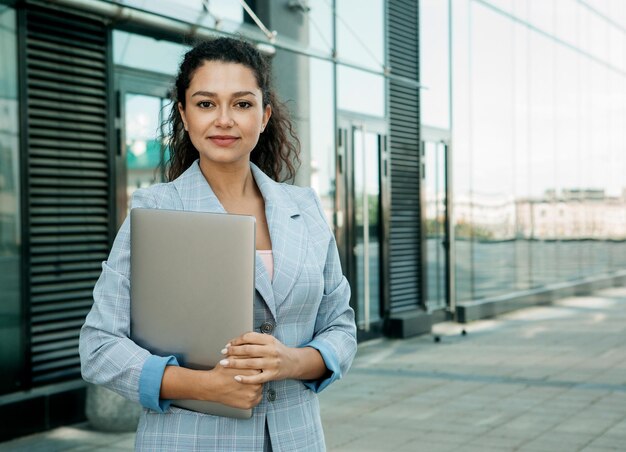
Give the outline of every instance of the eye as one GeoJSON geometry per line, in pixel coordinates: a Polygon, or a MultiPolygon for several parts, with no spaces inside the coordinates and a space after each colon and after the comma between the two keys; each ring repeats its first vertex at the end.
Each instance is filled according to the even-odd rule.
{"type": "Polygon", "coordinates": [[[252,105],[250,102],[246,101],[239,101],[235,103],[236,107],[243,109],[247,109],[253,106],[252,105]]]}
{"type": "Polygon", "coordinates": [[[201,101],[197,103],[197,106],[201,108],[209,108],[213,106],[213,102],[211,101],[201,101]]]}

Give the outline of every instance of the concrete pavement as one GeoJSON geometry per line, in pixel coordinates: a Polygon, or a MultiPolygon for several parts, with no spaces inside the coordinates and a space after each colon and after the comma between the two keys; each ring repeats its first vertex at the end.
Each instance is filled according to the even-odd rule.
{"type": "MultiPolygon", "coordinates": [[[[445,323],[436,325],[432,335],[406,340],[378,340],[362,344],[350,374],[320,395],[327,444],[329,451],[568,451],[596,452],[626,450],[626,287],[601,290],[590,296],[563,298],[551,305],[524,309],[497,318],[464,325],[445,323]]],[[[66,427],[0,444],[0,451],[131,451],[135,434],[111,434],[92,432],[87,425],[66,427]]]]}

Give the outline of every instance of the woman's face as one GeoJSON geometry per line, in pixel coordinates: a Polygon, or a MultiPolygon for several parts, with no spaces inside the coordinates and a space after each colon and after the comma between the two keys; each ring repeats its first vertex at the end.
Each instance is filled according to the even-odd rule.
{"type": "Polygon", "coordinates": [[[185,127],[194,146],[199,152],[201,164],[216,164],[220,165],[247,164],[251,152],[257,144],[259,137],[271,115],[271,109],[269,105],[264,108],[262,94],[252,70],[242,64],[213,61],[207,61],[194,72],[185,95],[185,109],[180,102],[178,106],[185,127]]]}

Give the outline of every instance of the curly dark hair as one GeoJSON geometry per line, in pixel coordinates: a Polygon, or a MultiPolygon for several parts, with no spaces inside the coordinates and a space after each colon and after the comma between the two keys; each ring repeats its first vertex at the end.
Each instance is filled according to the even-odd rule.
{"type": "Polygon", "coordinates": [[[272,109],[271,117],[250,156],[250,160],[275,181],[282,181],[294,179],[299,160],[300,144],[285,106],[278,100],[271,83],[271,63],[253,45],[240,39],[222,37],[198,43],[186,53],[180,67],[172,93],[172,102],[171,109],[162,129],[169,131],[165,141],[169,146],[169,158],[166,169],[168,180],[172,181],[183,173],[199,157],[199,153],[193,145],[183,123],[178,107],[179,101],[185,109],[185,95],[195,71],[207,61],[217,61],[242,64],[253,72],[262,95],[264,108],[269,104],[272,109]]]}

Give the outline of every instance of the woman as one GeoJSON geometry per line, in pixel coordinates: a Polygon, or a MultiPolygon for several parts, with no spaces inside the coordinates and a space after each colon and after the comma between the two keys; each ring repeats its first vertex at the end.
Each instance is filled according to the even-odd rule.
{"type": "Polygon", "coordinates": [[[223,349],[224,359],[213,370],[203,371],[181,368],[173,356],[155,356],[129,339],[130,317],[129,275],[130,269],[130,227],[127,219],[121,227],[94,291],[94,304],[81,332],[80,349],[83,377],[88,381],[103,385],[144,406],[135,440],[137,450],[237,450],[317,451],[325,449],[317,393],[346,373],[356,352],[354,314],[349,305],[350,289],[342,274],[333,235],[325,221],[320,203],[313,190],[274,182],[295,175],[292,160],[298,152],[288,138],[292,126],[271,89],[269,65],[253,46],[235,39],[221,38],[198,45],[186,54],[177,77],[171,116],[169,182],[135,192],[131,207],[213,211],[252,215],[256,216],[257,260],[256,287],[254,314],[256,330],[232,339],[223,349]],[[202,414],[170,406],[171,399],[191,399],[215,401],[238,408],[254,408],[252,419],[241,420],[202,414]]]}

